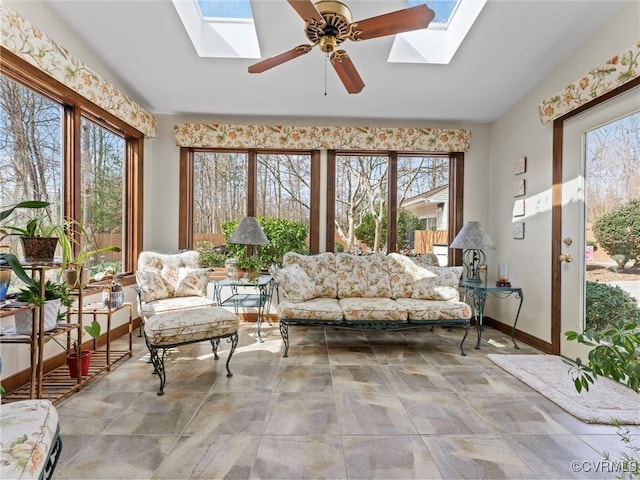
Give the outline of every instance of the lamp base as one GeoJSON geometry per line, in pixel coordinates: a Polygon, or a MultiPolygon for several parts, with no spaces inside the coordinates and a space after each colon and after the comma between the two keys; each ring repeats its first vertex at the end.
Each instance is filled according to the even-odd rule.
{"type": "Polygon", "coordinates": [[[511,283],[507,281],[507,282],[496,281],[496,286],[501,287],[511,287],[511,283]]]}

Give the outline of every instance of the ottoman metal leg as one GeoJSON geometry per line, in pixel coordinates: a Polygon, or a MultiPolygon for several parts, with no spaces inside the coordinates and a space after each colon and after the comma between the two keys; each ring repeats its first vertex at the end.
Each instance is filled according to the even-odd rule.
{"type": "Polygon", "coordinates": [[[281,336],[282,336],[285,347],[284,353],[283,356],[284,358],[288,357],[289,340],[288,337],[288,324],[280,318],[280,328],[281,336]]]}

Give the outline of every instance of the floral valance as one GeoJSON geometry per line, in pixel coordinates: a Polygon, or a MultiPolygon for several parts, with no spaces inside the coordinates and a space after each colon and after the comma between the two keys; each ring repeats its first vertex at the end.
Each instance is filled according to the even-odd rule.
{"type": "Polygon", "coordinates": [[[632,47],[613,57],[604,64],[594,69],[553,96],[542,102],[538,107],[541,120],[543,124],[551,121],[600,96],[632,80],[640,75],[638,64],[640,53],[640,41],[632,47]]]}
{"type": "Polygon", "coordinates": [[[1,45],[24,60],[141,132],[148,137],[154,138],[156,134],[156,119],[139,105],[93,71],[25,19],[17,12],[0,4],[1,30],[1,45]]]}
{"type": "Polygon", "coordinates": [[[370,150],[424,151],[433,152],[464,152],[470,148],[470,131],[461,129],[352,127],[248,125],[203,124],[180,124],[174,126],[176,144],[181,147],[292,149],[308,150],[317,149],[370,150]]]}

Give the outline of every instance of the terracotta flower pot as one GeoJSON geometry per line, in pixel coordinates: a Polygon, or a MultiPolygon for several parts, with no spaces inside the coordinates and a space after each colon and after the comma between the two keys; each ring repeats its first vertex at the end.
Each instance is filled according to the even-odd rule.
{"type": "MultiPolygon", "coordinates": [[[[69,368],[70,378],[78,378],[77,363],[77,353],[74,352],[67,355],[67,364],[69,368]]],[[[90,362],[91,358],[91,350],[82,350],[81,357],[81,375],[84,376],[88,375],[90,362]]]]}

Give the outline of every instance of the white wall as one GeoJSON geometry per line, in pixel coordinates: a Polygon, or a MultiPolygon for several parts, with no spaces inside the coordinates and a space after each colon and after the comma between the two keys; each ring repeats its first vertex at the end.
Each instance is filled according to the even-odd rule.
{"type": "MultiPolygon", "coordinates": [[[[489,180],[486,192],[490,215],[488,231],[497,246],[496,250],[488,252],[489,279],[495,279],[498,261],[506,261],[511,265],[511,282],[523,288],[525,299],[518,324],[519,329],[550,342],[551,310],[551,204],[550,191],[552,179],[552,124],[541,125],[537,108],[538,104],[613,56],[632,46],[640,38],[640,2],[633,2],[602,30],[579,48],[568,60],[531,91],[507,113],[490,127],[490,142],[489,180]],[[512,239],[513,180],[522,177],[526,179],[526,195],[525,240],[512,239]],[[527,172],[517,177],[512,173],[513,161],[520,156],[527,156],[527,172]]],[[[512,323],[517,305],[515,300],[492,300],[487,301],[486,314],[505,323],[512,323]]]]}

